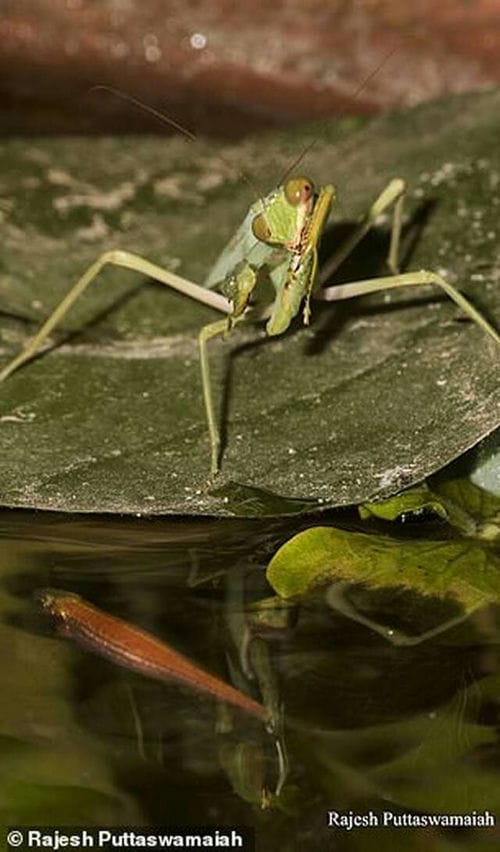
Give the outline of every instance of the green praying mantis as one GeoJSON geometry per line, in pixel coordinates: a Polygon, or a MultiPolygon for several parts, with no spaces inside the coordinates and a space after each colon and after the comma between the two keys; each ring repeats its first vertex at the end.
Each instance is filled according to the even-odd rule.
{"type": "Polygon", "coordinates": [[[266,196],[252,204],[244,220],[217,260],[202,286],[181,277],[133,253],[123,250],[106,251],[87,269],[20,352],[0,372],[0,382],[35,356],[51,333],[76,301],[107,265],[123,267],[155,280],[222,313],[225,317],[202,327],[198,337],[203,395],[210,442],[210,473],[215,476],[221,468],[221,447],[220,430],[215,412],[207,346],[210,340],[218,336],[225,337],[239,323],[265,321],[266,335],[275,336],[285,333],[301,309],[304,325],[310,322],[312,300],[338,301],[393,288],[435,285],[457,304],[461,310],[500,346],[500,336],[488,321],[460,292],[438,273],[426,270],[400,273],[398,260],[406,185],[402,179],[395,178],[383,189],[346,241],[339,246],[324,268],[319,269],[318,248],[336,194],[334,186],[329,184],[317,190],[309,177],[292,176],[266,196]],[[388,259],[389,275],[332,286],[325,286],[333,273],[381,216],[391,211],[391,229],[388,259]]]}

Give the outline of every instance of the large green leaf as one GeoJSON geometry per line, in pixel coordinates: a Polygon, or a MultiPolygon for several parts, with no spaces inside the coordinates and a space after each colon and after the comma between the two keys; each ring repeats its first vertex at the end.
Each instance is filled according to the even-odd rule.
{"type": "MultiPolygon", "coordinates": [[[[488,434],[498,424],[498,384],[491,342],[473,324],[460,321],[458,308],[430,290],[384,295],[314,310],[312,327],[264,342],[260,331],[237,329],[232,340],[209,347],[227,440],[217,489],[208,487],[209,447],[201,396],[196,337],[199,327],[215,318],[214,312],[122,271],[107,270],[69,317],[53,341],[80,332],[53,352],[20,370],[0,390],[1,502],[5,505],[86,511],[215,513],[290,512],[317,505],[341,505],[386,496],[430,474],[488,434]]],[[[200,282],[253,199],[238,173],[251,164],[256,185],[267,190],[316,132],[310,130],[253,139],[236,148],[185,144],[183,140],[127,139],[13,140],[2,144],[2,256],[0,300],[3,362],[17,349],[92,259],[110,247],[129,248],[200,282]]],[[[328,127],[299,167],[320,182],[338,180],[342,206],[338,219],[353,221],[394,174],[406,178],[411,186],[407,229],[408,267],[439,269],[471,295],[478,307],[498,322],[500,316],[497,181],[500,164],[500,94],[454,99],[374,122],[353,137],[328,127]]],[[[388,233],[381,229],[361,246],[343,277],[362,278],[382,273],[388,233]]],[[[323,247],[325,254],[347,229],[339,224],[328,231],[323,247]]]]}
{"type": "Polygon", "coordinates": [[[500,595],[499,558],[481,543],[470,540],[459,541],[403,540],[390,537],[345,531],[330,527],[313,527],[294,537],[280,548],[269,564],[267,574],[269,581],[277,593],[285,598],[296,597],[307,593],[317,586],[340,580],[362,583],[373,588],[394,588],[414,590],[421,594],[449,598],[469,607],[498,600],[500,595]]]}
{"type": "Polygon", "coordinates": [[[500,498],[485,492],[464,478],[446,478],[442,476],[431,479],[431,487],[424,485],[377,504],[366,504],[360,508],[361,517],[374,516],[384,520],[395,520],[403,514],[430,508],[463,534],[463,538],[448,539],[395,537],[386,535],[347,531],[333,527],[313,527],[297,534],[279,548],[268,565],[267,577],[276,592],[283,598],[294,598],[308,593],[316,587],[340,580],[380,589],[387,588],[416,591],[420,595],[451,599],[469,609],[490,602],[498,602],[500,591],[498,549],[493,546],[498,538],[498,522],[500,498]]]}

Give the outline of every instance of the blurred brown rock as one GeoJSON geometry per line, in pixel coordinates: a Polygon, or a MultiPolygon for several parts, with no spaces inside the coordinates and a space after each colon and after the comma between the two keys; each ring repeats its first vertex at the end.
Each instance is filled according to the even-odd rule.
{"type": "Polygon", "coordinates": [[[240,2],[233,0],[73,0],[2,0],[0,11],[0,84],[2,133],[82,132],[159,130],[153,119],[108,94],[88,91],[96,84],[111,85],[160,109],[196,131],[232,137],[262,127],[339,114],[365,113],[414,103],[443,94],[494,85],[500,81],[500,0],[418,0],[408,5],[392,0],[291,0],[240,2]]]}

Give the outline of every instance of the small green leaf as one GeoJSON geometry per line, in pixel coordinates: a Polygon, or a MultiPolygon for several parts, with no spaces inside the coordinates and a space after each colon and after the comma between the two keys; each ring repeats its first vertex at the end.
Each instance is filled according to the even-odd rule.
{"type": "Polygon", "coordinates": [[[255,602],[247,608],[246,621],[252,632],[256,635],[264,634],[269,636],[276,635],[291,630],[296,622],[297,618],[297,613],[295,605],[279,597],[273,596],[255,602]]]}
{"type": "Polygon", "coordinates": [[[500,536],[500,497],[481,489],[465,476],[455,477],[445,473],[432,477],[429,482],[382,501],[362,504],[358,509],[361,518],[366,519],[370,517],[393,521],[400,519],[408,513],[416,517],[425,512],[431,512],[446,520],[464,535],[493,542],[500,536]]]}
{"type": "Polygon", "coordinates": [[[430,486],[432,490],[442,500],[447,511],[450,523],[462,531],[466,535],[470,535],[488,541],[497,540],[500,534],[500,498],[478,487],[466,478],[451,479],[443,477],[434,477],[431,481],[430,486]]]}
{"type": "Polygon", "coordinates": [[[416,516],[430,512],[446,520],[448,515],[445,507],[431,492],[427,485],[423,485],[404,491],[399,494],[380,502],[368,502],[360,505],[358,511],[362,519],[373,517],[391,521],[399,519],[407,513],[416,516]]]}

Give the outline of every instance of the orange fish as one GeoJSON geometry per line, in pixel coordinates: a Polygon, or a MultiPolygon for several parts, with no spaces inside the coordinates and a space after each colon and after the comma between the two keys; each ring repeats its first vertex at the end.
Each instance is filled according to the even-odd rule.
{"type": "Polygon", "coordinates": [[[153,636],[121,619],[111,616],[88,603],[77,595],[57,590],[43,590],[36,595],[44,611],[56,619],[61,634],[73,639],[82,645],[120,665],[160,681],[174,681],[184,684],[234,706],[266,723],[270,717],[264,706],[235,688],[199,667],[187,658],[153,636]]]}

